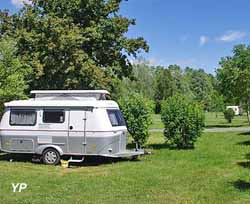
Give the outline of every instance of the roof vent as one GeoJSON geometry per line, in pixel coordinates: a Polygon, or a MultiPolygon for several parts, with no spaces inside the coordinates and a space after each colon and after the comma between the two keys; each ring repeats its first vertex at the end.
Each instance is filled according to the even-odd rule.
{"type": "Polygon", "coordinates": [[[104,90],[35,90],[30,92],[33,94],[36,101],[37,100],[107,100],[107,96],[111,95],[110,94],[108,91],[104,90]]]}

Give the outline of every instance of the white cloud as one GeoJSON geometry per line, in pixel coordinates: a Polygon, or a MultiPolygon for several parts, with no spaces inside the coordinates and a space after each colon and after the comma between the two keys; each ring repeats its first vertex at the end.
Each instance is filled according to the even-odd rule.
{"type": "Polygon", "coordinates": [[[11,3],[15,6],[19,8],[23,6],[25,4],[23,3],[30,4],[31,4],[31,1],[29,0],[11,0],[11,3]]]}
{"type": "Polygon", "coordinates": [[[206,44],[209,40],[209,38],[208,37],[203,35],[204,36],[200,36],[200,46],[202,46],[206,44]]]}
{"type": "Polygon", "coordinates": [[[219,41],[226,42],[231,42],[242,39],[246,36],[246,33],[245,32],[237,31],[227,31],[225,34],[218,38],[219,41]]]}

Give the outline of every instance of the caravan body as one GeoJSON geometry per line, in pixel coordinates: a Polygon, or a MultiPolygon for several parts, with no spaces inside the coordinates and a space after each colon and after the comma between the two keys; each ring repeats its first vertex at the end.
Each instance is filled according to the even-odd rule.
{"type": "Polygon", "coordinates": [[[26,153],[42,155],[45,163],[54,164],[54,157],[58,161],[58,156],[67,155],[94,155],[112,157],[125,157],[143,154],[143,151],[132,151],[126,150],[127,138],[127,129],[118,105],[115,101],[105,100],[109,93],[106,91],[33,91],[30,93],[35,94],[35,98],[27,100],[13,101],[5,104],[5,110],[0,125],[0,146],[2,151],[13,153],[26,153]]]}

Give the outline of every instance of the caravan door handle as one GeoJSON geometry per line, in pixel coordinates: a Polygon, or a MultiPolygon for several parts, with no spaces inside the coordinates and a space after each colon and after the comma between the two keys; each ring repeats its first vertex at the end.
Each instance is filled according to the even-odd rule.
{"type": "Polygon", "coordinates": [[[73,128],[73,126],[69,126],[69,129],[72,130],[73,128]]]}

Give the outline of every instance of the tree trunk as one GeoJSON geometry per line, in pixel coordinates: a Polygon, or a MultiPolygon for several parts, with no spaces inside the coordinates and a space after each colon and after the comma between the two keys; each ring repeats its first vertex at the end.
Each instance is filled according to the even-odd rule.
{"type": "Polygon", "coordinates": [[[249,102],[247,102],[247,117],[249,125],[250,125],[249,112],[249,102]]]}

